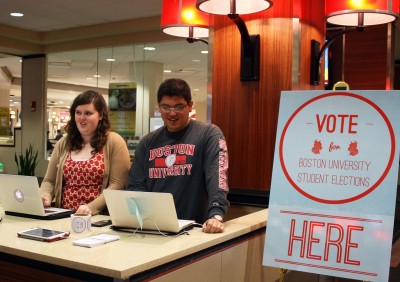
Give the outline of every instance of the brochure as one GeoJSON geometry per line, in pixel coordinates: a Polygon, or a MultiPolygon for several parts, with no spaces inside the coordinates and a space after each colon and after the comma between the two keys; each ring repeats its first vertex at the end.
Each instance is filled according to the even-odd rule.
{"type": "Polygon", "coordinates": [[[89,237],[78,239],[73,241],[73,245],[77,246],[86,247],[90,248],[105,244],[110,242],[115,241],[120,239],[120,236],[116,235],[104,234],[100,234],[89,237]]]}

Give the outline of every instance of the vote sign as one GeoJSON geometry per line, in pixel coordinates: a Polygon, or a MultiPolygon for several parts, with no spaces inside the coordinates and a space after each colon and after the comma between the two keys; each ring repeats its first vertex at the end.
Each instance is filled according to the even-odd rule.
{"type": "Polygon", "coordinates": [[[277,267],[370,281],[387,280],[389,267],[398,171],[398,147],[400,110],[400,93],[393,91],[355,91],[338,92],[303,91],[299,92],[282,92],[276,141],[274,164],[269,205],[269,214],[263,264],[277,267]]]}

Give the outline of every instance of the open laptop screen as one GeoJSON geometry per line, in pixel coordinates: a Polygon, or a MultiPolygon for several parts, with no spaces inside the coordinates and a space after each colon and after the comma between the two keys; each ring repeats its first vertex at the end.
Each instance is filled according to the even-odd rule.
{"type": "MultiPolygon", "coordinates": [[[[113,226],[129,228],[141,230],[151,230],[167,232],[179,233],[183,227],[179,224],[172,194],[168,193],[130,191],[112,190],[106,189],[104,192],[106,203],[112,220],[113,226]]],[[[195,222],[192,220],[186,220],[186,227],[195,222]]]]}
{"type": "Polygon", "coordinates": [[[39,190],[39,186],[37,177],[33,176],[16,175],[8,174],[0,174],[0,181],[1,185],[0,190],[0,198],[1,204],[6,214],[11,215],[18,216],[41,219],[55,219],[69,216],[73,211],[65,209],[53,208],[44,208],[43,205],[39,190]]]}

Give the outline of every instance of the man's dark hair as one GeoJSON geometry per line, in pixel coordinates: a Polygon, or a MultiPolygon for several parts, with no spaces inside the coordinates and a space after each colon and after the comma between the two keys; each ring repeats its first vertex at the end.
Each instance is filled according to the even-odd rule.
{"type": "Polygon", "coordinates": [[[157,95],[158,103],[160,103],[163,97],[166,96],[172,97],[175,96],[183,97],[188,104],[191,100],[192,100],[190,87],[189,86],[187,82],[181,79],[173,78],[169,79],[168,79],[161,83],[159,87],[157,95]]]}

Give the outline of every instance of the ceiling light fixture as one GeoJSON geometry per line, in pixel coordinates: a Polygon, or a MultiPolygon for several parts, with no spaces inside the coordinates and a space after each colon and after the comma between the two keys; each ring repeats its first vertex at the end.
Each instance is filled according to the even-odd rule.
{"type": "Polygon", "coordinates": [[[17,12],[14,12],[10,13],[11,16],[16,17],[22,17],[25,15],[22,13],[17,12]]]}
{"type": "Polygon", "coordinates": [[[399,18],[400,8],[400,0],[377,0],[373,1],[367,0],[327,0],[325,4],[325,13],[327,18],[327,22],[332,24],[344,26],[344,28],[327,40],[321,49],[318,41],[312,39],[311,47],[310,83],[313,85],[320,85],[320,68],[322,56],[323,56],[326,49],[339,37],[350,32],[357,31],[362,32],[366,26],[391,23],[399,18]]]}
{"type": "Polygon", "coordinates": [[[196,5],[198,9],[211,14],[222,15],[227,15],[237,26],[241,35],[241,66],[240,77],[241,81],[259,81],[260,51],[260,35],[249,35],[247,27],[244,21],[239,15],[242,14],[248,14],[263,11],[271,7],[273,3],[271,0],[248,0],[244,1],[236,0],[197,0],[196,5]]]}
{"type": "Polygon", "coordinates": [[[197,42],[199,41],[208,44],[207,40],[203,39],[209,37],[209,15],[196,9],[196,0],[162,0],[161,27],[161,29],[164,33],[175,36],[181,37],[185,37],[189,43],[197,42]]]}
{"type": "Polygon", "coordinates": [[[400,0],[377,0],[373,1],[369,0],[347,0],[343,1],[334,0],[336,1],[331,0],[326,2],[325,13],[327,16],[327,22],[332,24],[346,26],[360,26],[360,17],[362,17],[361,25],[365,26],[385,24],[395,21],[398,17],[400,0]]]}

